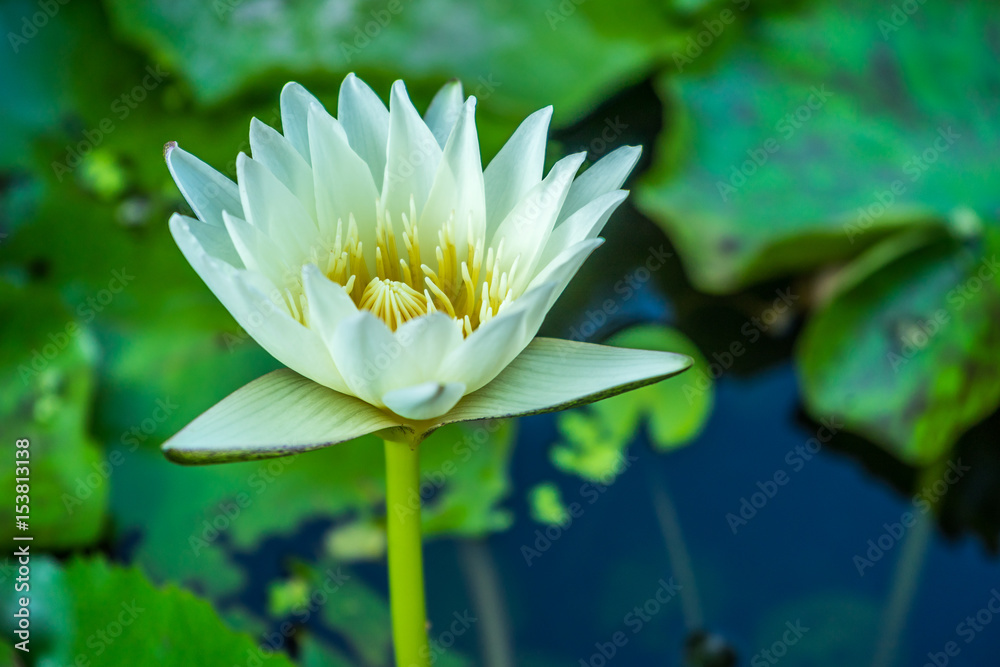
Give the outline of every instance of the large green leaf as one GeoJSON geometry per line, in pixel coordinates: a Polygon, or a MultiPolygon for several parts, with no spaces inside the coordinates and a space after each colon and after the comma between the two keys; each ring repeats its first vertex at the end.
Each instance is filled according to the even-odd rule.
{"type": "Polygon", "coordinates": [[[107,4],[121,34],[153,52],[186,78],[201,101],[213,102],[231,95],[264,74],[320,72],[335,85],[350,70],[363,75],[402,77],[413,82],[461,77],[470,93],[491,100],[491,106],[519,115],[554,102],[558,114],[573,118],[612,89],[639,78],[680,42],[665,9],[648,0],[631,0],[617,4],[519,0],[513,3],[463,3],[452,0],[367,2],[351,5],[318,0],[265,6],[237,0],[161,0],[144,4],[113,0],[107,4]]]}
{"type": "Polygon", "coordinates": [[[237,589],[243,574],[230,560],[233,551],[251,551],[267,536],[291,536],[305,520],[320,517],[336,517],[373,506],[384,498],[381,478],[382,456],[380,442],[370,437],[311,453],[265,461],[204,467],[181,467],[166,460],[160,452],[137,449],[114,481],[111,504],[121,530],[141,533],[133,557],[155,578],[197,584],[220,596],[237,589]],[[147,504],[134,502],[154,488],[161,501],[147,504]]]}
{"type": "MultiPolygon", "coordinates": [[[[99,559],[73,561],[62,571],[37,583],[41,584],[32,600],[32,613],[41,612],[44,625],[58,625],[59,634],[46,644],[31,643],[33,663],[41,666],[74,664],[187,666],[243,664],[252,654],[256,664],[277,667],[292,667],[292,663],[282,654],[267,655],[260,652],[250,637],[235,633],[224,624],[209,604],[173,586],[157,588],[138,570],[112,566],[99,559]]],[[[9,609],[13,602],[5,590],[5,608],[9,609]]],[[[4,634],[5,639],[13,635],[8,629],[4,634]]]]}
{"type": "Polygon", "coordinates": [[[921,4],[913,16],[903,13],[899,4],[822,0],[793,15],[770,15],[749,26],[746,36],[721,64],[705,72],[663,77],[659,87],[669,107],[667,122],[681,125],[681,131],[665,135],[658,150],[658,164],[639,192],[639,205],[667,231],[679,249],[689,275],[701,290],[725,293],[757,281],[841,261],[902,226],[942,224],[947,213],[961,204],[985,213],[1000,208],[1000,182],[993,164],[1000,140],[993,118],[999,108],[1000,72],[993,65],[1000,51],[989,35],[1000,28],[1000,16],[986,0],[921,4]]]}
{"type": "Polygon", "coordinates": [[[621,332],[607,341],[612,346],[675,352],[691,356],[696,362],[690,371],[673,378],[592,404],[583,409],[563,412],[558,415],[558,425],[562,440],[550,452],[554,463],[563,470],[577,474],[587,479],[607,481],[622,470],[624,449],[631,443],[642,424],[648,424],[650,440],[657,449],[664,451],[685,445],[697,436],[710,414],[713,401],[713,382],[708,373],[708,365],[695,345],[680,332],[657,325],[641,325],[621,332]]]}
{"type": "Polygon", "coordinates": [[[22,534],[33,536],[38,547],[63,548],[92,544],[100,536],[107,506],[108,488],[106,482],[110,469],[87,429],[94,389],[94,366],[97,359],[97,347],[90,329],[78,324],[59,299],[38,286],[19,288],[0,281],[0,329],[4,342],[0,356],[0,409],[8,435],[2,445],[2,454],[11,463],[0,468],[0,482],[7,491],[7,501],[0,506],[0,521],[3,537],[15,532],[15,515],[24,516],[25,512],[15,511],[15,477],[27,477],[28,501],[16,503],[19,508],[28,505],[28,530],[22,534]],[[27,473],[15,470],[15,439],[29,439],[27,473]]]}
{"type": "MultiPolygon", "coordinates": [[[[847,428],[879,443],[906,462],[926,465],[946,455],[961,433],[994,411],[1000,402],[1000,295],[1000,230],[989,228],[981,240],[962,243],[948,239],[928,243],[889,260],[870,256],[884,254],[887,248],[876,246],[858,260],[859,269],[845,281],[845,286],[810,322],[801,337],[797,357],[807,408],[816,419],[842,418],[847,428]]],[[[898,244],[894,238],[884,244],[898,244]]]]}
{"type": "Polygon", "coordinates": [[[458,536],[475,537],[506,529],[514,521],[511,513],[498,506],[510,492],[509,463],[517,433],[516,422],[508,420],[489,420],[445,427],[436,432],[421,445],[424,449],[421,455],[421,474],[425,488],[441,489],[423,512],[423,531],[428,536],[458,536]]]}
{"type": "MultiPolygon", "coordinates": [[[[239,587],[243,572],[229,562],[234,551],[251,551],[266,537],[291,537],[305,521],[322,518],[345,523],[384,511],[384,468],[382,443],[372,435],[335,446],[304,454],[265,461],[193,468],[179,466],[166,460],[161,454],[141,447],[126,453],[126,462],[113,479],[112,506],[120,531],[140,533],[133,557],[154,577],[199,585],[221,597],[239,587]],[[135,499],[147,496],[153,488],[162,502],[136,504],[135,499]]],[[[492,423],[443,426],[423,444],[422,461],[425,532],[426,536],[481,535],[508,527],[511,518],[496,505],[508,494],[507,466],[513,439],[513,424],[492,423]]],[[[338,554],[352,553],[371,558],[370,535],[356,530],[352,537],[364,544],[345,544],[351,533],[334,538],[338,554]]]]}

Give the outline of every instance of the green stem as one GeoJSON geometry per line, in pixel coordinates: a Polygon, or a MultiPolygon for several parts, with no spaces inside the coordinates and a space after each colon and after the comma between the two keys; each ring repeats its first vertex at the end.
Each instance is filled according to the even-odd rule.
{"type": "Polygon", "coordinates": [[[391,617],[397,667],[426,667],[430,666],[423,574],[419,482],[419,445],[385,440],[384,445],[386,463],[388,556],[391,617]]]}

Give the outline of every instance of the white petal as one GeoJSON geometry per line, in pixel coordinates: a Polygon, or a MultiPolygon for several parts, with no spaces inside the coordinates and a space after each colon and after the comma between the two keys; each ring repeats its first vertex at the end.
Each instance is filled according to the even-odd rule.
{"type": "Polygon", "coordinates": [[[382,407],[381,398],[387,391],[395,388],[388,382],[392,370],[398,362],[403,352],[387,325],[368,311],[360,311],[355,315],[351,316],[338,323],[328,344],[335,363],[352,394],[374,405],[382,407]]]}
{"type": "Polygon", "coordinates": [[[315,219],[315,195],[312,172],[309,165],[302,156],[283,135],[254,117],[251,121],[250,144],[253,158],[265,167],[292,192],[311,216],[315,219]]]}
{"type": "Polygon", "coordinates": [[[437,232],[441,222],[453,216],[452,238],[456,247],[463,249],[467,247],[470,232],[473,240],[485,237],[485,205],[484,182],[479,145],[475,122],[475,98],[471,96],[464,106],[453,131],[447,142],[427,203],[419,219],[418,229],[421,247],[432,248],[437,245],[437,232]]]}
{"type": "Polygon", "coordinates": [[[659,381],[679,373],[691,366],[693,360],[683,355],[666,352],[629,349],[537,337],[490,383],[478,391],[468,394],[439,423],[444,423],[491,418],[512,417],[564,409],[592,402],[659,381]]]}
{"type": "Polygon", "coordinates": [[[387,160],[382,190],[382,203],[396,221],[402,213],[409,214],[411,195],[415,201],[418,216],[424,207],[442,156],[442,150],[434,136],[417,112],[409,98],[402,80],[393,84],[390,102],[390,118],[387,148],[387,160]]]}
{"type": "Polygon", "coordinates": [[[464,383],[470,392],[477,390],[495,377],[528,343],[537,331],[552,301],[552,295],[556,288],[556,284],[545,284],[523,295],[489,321],[483,324],[450,353],[442,366],[440,378],[445,381],[455,381],[464,383]]]}
{"type": "Polygon", "coordinates": [[[432,100],[424,116],[425,121],[437,140],[440,146],[444,147],[462,110],[463,104],[463,90],[461,81],[455,79],[445,84],[438,92],[432,100]]]}
{"type": "Polygon", "coordinates": [[[183,217],[174,215],[170,221],[171,231],[178,245],[190,264],[245,331],[279,362],[319,383],[340,391],[346,391],[347,387],[320,336],[291,317],[283,295],[263,274],[237,269],[206,254],[193,235],[183,217]]]}
{"type": "Polygon", "coordinates": [[[317,247],[318,231],[315,223],[295,196],[268,170],[258,162],[241,153],[237,156],[237,169],[240,191],[247,222],[255,226],[272,240],[276,251],[280,252],[283,260],[290,265],[303,262],[317,247]]]}
{"type": "Polygon", "coordinates": [[[616,190],[603,195],[585,205],[552,231],[536,268],[545,266],[561,252],[581,241],[594,238],[600,233],[612,214],[628,195],[628,191],[616,190]]]}
{"type": "Polygon", "coordinates": [[[280,369],[257,379],[234,392],[196,419],[163,445],[163,450],[169,459],[180,463],[200,464],[261,459],[307,451],[353,439],[398,424],[397,420],[356,398],[347,396],[320,385],[287,369],[280,369]]]}
{"type": "Polygon", "coordinates": [[[526,288],[528,292],[544,284],[554,284],[555,288],[547,309],[552,306],[592,252],[602,245],[605,240],[598,238],[581,241],[564,250],[538,272],[526,288]]]}
{"type": "Polygon", "coordinates": [[[508,271],[516,259],[519,264],[512,283],[515,294],[523,290],[530,280],[557,218],[575,174],[586,157],[585,152],[566,157],[556,163],[544,180],[532,189],[511,211],[501,224],[491,242],[491,247],[497,247],[500,238],[504,240],[503,256],[498,264],[501,271],[508,271]]]}
{"type": "Polygon", "coordinates": [[[462,333],[456,322],[442,313],[421,316],[405,323],[393,334],[384,323],[367,311],[359,311],[357,315],[344,317],[338,321],[331,337],[327,339],[336,364],[354,395],[379,406],[383,405],[383,396],[390,392],[431,381],[442,381],[441,367],[448,353],[462,343],[462,333]]]}
{"type": "MultiPolygon", "coordinates": [[[[244,268],[244,264],[230,235],[226,228],[207,223],[199,220],[178,214],[173,214],[177,217],[183,219],[200,247],[210,256],[220,260],[237,268],[244,268]]],[[[229,213],[223,212],[224,218],[229,213]]]]}
{"type": "Polygon", "coordinates": [[[612,152],[587,169],[573,184],[564,204],[557,224],[561,223],[593,199],[620,188],[638,161],[642,150],[640,146],[624,146],[612,152]]]}
{"type": "Polygon", "coordinates": [[[346,234],[351,214],[355,215],[366,260],[369,266],[374,267],[375,249],[375,230],[376,208],[379,196],[370,172],[362,158],[348,145],[345,130],[320,106],[314,106],[309,116],[309,126],[315,183],[317,213],[320,227],[325,235],[332,237],[335,233],[338,221],[343,221],[343,234],[346,234]]]}
{"type": "Polygon", "coordinates": [[[228,234],[246,269],[263,273],[275,285],[286,285],[294,275],[288,267],[273,250],[274,243],[257,228],[240,218],[231,215],[227,212],[223,212],[223,217],[228,234]]]}
{"type": "Polygon", "coordinates": [[[399,387],[425,380],[437,380],[440,376],[440,370],[448,354],[463,343],[462,329],[456,321],[443,313],[438,312],[412,319],[406,322],[395,331],[395,339],[401,345],[403,353],[398,364],[404,367],[399,379],[395,379],[392,384],[399,387]]]}
{"type": "Polygon", "coordinates": [[[293,147],[297,150],[307,163],[311,163],[307,121],[309,108],[314,104],[320,104],[318,100],[302,86],[295,82],[288,82],[281,91],[279,104],[283,133],[293,147]]]}
{"type": "Polygon", "coordinates": [[[548,106],[534,113],[524,120],[515,132],[490,163],[484,172],[487,213],[487,238],[490,238],[508,214],[542,178],[548,130],[552,115],[552,107],[548,106]]]}
{"type": "Polygon", "coordinates": [[[303,269],[303,281],[309,309],[309,327],[318,331],[328,346],[339,323],[358,313],[358,309],[343,287],[327,278],[314,264],[307,264],[303,269]]]}
{"type": "Polygon", "coordinates": [[[368,165],[375,185],[381,191],[386,162],[386,152],[389,129],[389,113],[384,104],[370,87],[351,73],[344,80],[340,89],[338,105],[338,119],[345,131],[350,145],[353,149],[368,165]]]}
{"type": "Polygon", "coordinates": [[[243,210],[237,185],[228,178],[191,154],[178,147],[174,141],[165,148],[165,158],[169,171],[185,199],[197,217],[206,223],[222,227],[222,211],[227,210],[237,216],[243,216],[243,210]]]}
{"type": "Polygon", "coordinates": [[[465,393],[465,385],[460,383],[441,383],[430,381],[421,384],[391,391],[385,394],[382,399],[386,407],[402,417],[415,420],[425,420],[440,416],[452,409],[465,393]]]}

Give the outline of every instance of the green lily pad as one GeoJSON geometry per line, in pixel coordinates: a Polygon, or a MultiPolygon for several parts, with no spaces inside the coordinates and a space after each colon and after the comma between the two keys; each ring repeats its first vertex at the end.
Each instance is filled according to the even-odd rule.
{"type": "MultiPolygon", "coordinates": [[[[798,344],[797,359],[807,409],[816,419],[840,417],[847,428],[878,443],[907,463],[926,466],[946,455],[961,434],[995,410],[1000,402],[1000,329],[996,328],[1000,317],[1000,231],[993,227],[977,242],[939,239],[885,262],[881,257],[870,263],[875,269],[854,278],[809,322],[798,344]]],[[[882,253],[882,248],[875,247],[868,254],[882,253]]]]}
{"type": "Polygon", "coordinates": [[[132,452],[114,480],[111,503],[120,531],[126,534],[135,530],[140,536],[132,557],[157,580],[166,579],[200,586],[215,596],[222,596],[240,588],[243,571],[230,561],[233,550],[252,550],[265,536],[292,535],[306,519],[322,516],[333,517],[378,503],[384,496],[381,478],[381,444],[373,438],[365,438],[309,454],[258,462],[202,467],[181,467],[166,460],[160,452],[139,448],[132,452]],[[148,493],[151,488],[166,501],[149,505],[134,500],[148,493]]]}
{"type": "Polygon", "coordinates": [[[548,525],[557,525],[564,524],[570,517],[569,513],[558,486],[550,481],[533,487],[529,492],[528,497],[531,516],[537,522],[548,525]]]}
{"type": "MultiPolygon", "coordinates": [[[[371,435],[334,447],[274,460],[201,467],[181,467],[168,461],[159,452],[140,447],[124,452],[124,462],[113,478],[111,503],[120,533],[139,533],[133,558],[157,580],[168,579],[202,587],[216,597],[235,591],[242,582],[242,571],[230,562],[233,551],[250,551],[266,536],[290,536],[307,520],[324,517],[347,522],[357,516],[371,516],[382,511],[385,496],[382,442],[371,435]],[[147,504],[134,502],[152,490],[170,502],[147,504]]],[[[509,491],[507,468],[514,430],[512,424],[466,424],[443,427],[422,445],[423,492],[428,499],[424,511],[425,536],[481,535],[508,527],[511,517],[496,506],[509,491]]],[[[367,546],[346,544],[340,541],[340,553],[367,546]]],[[[355,539],[370,540],[363,533],[355,539]]]]}
{"type": "MultiPolygon", "coordinates": [[[[37,598],[39,610],[54,615],[53,620],[62,629],[55,641],[45,644],[30,644],[31,654],[38,665],[94,664],[115,665],[155,664],[164,666],[223,665],[242,663],[252,654],[259,660],[255,664],[277,667],[292,667],[292,663],[282,654],[262,655],[250,637],[235,633],[224,624],[209,604],[174,586],[156,588],[138,569],[113,566],[99,559],[77,559],[45,582],[51,585],[39,588],[33,599],[32,612],[37,598]],[[56,600],[60,601],[60,607],[51,609],[41,606],[56,600]]],[[[12,601],[7,599],[4,606],[9,607],[12,601]]],[[[8,629],[4,637],[12,636],[8,629]]]]}
{"type": "Polygon", "coordinates": [[[108,487],[106,482],[108,470],[101,449],[88,432],[88,418],[94,391],[97,346],[89,329],[79,325],[57,297],[37,286],[19,288],[0,281],[0,300],[5,314],[0,323],[4,343],[0,357],[3,379],[0,383],[0,406],[9,434],[2,447],[5,456],[13,463],[16,451],[27,451],[27,471],[17,471],[12,463],[0,469],[0,483],[13,492],[16,484],[27,484],[28,498],[15,505],[28,511],[16,511],[13,501],[0,506],[0,523],[5,538],[14,533],[32,536],[40,548],[66,548],[90,545],[100,537],[107,508],[108,487]],[[15,529],[15,516],[28,516],[24,533],[15,529]],[[28,448],[17,448],[14,440],[29,439],[28,448]],[[21,307],[28,302],[36,308],[21,307]]]}
{"type": "Polygon", "coordinates": [[[510,492],[509,463],[516,437],[516,423],[511,420],[490,420],[443,427],[430,436],[421,446],[421,477],[424,490],[441,489],[423,510],[423,529],[426,536],[454,536],[477,537],[507,529],[513,521],[512,513],[497,506],[510,492]]]}
{"type": "Polygon", "coordinates": [[[713,400],[713,383],[708,371],[708,364],[695,345],[680,332],[657,325],[644,325],[631,328],[610,338],[608,344],[622,347],[668,351],[689,355],[696,360],[691,372],[596,403],[581,409],[560,413],[557,421],[562,440],[550,453],[557,467],[591,480],[607,482],[623,469],[625,449],[632,441],[638,428],[644,423],[648,425],[650,441],[659,451],[667,451],[685,445],[698,435],[711,412],[713,400]]]}
{"type": "Polygon", "coordinates": [[[998,109],[1000,73],[995,66],[998,46],[986,36],[1000,28],[1000,20],[992,4],[977,0],[955,4],[922,4],[913,16],[878,3],[822,1],[807,4],[800,13],[760,17],[724,61],[708,71],[661,78],[660,91],[668,106],[669,121],[682,129],[664,136],[658,152],[658,163],[637,194],[640,207],[667,231],[679,249],[688,274],[701,290],[718,293],[732,292],[752,283],[842,261],[905,226],[946,224],[946,215],[960,205],[991,214],[1000,208],[1000,182],[993,164],[1000,136],[989,120],[998,109]]]}
{"type": "Polygon", "coordinates": [[[315,71],[336,85],[347,71],[356,71],[364,78],[392,73],[413,83],[460,77],[469,92],[517,116],[554,102],[557,114],[572,118],[627,81],[641,79],[661,55],[671,52],[681,33],[658,3],[640,0],[614,4],[549,1],[541,4],[520,0],[512,5],[468,4],[445,0],[415,3],[396,0],[357,5],[324,3],[319,0],[290,4],[265,5],[237,0],[207,2],[163,0],[139,4],[114,0],[107,5],[120,34],[163,59],[167,67],[185,76],[199,100],[211,103],[230,96],[265,75],[315,71]]]}
{"type": "Polygon", "coordinates": [[[234,386],[244,384],[279,367],[278,363],[243,332],[201,330],[196,321],[181,324],[148,322],[146,326],[105,327],[99,333],[108,359],[102,373],[101,401],[96,410],[96,426],[114,448],[133,451],[139,446],[156,448],[213,404],[232,392],[234,386]]]}

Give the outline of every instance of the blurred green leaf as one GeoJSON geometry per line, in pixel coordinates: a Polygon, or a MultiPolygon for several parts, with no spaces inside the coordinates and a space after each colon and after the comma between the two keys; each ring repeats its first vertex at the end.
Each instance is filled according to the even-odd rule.
{"type": "Polygon", "coordinates": [[[348,71],[356,71],[364,78],[391,76],[405,78],[410,85],[461,77],[469,94],[491,99],[491,106],[518,117],[548,104],[555,104],[558,118],[575,118],[613,90],[642,77],[679,42],[679,31],[662,6],[649,0],[628,0],[623,3],[574,3],[551,0],[542,3],[520,0],[512,4],[395,0],[372,1],[353,4],[316,0],[284,5],[251,0],[217,0],[210,2],[167,0],[145,3],[109,0],[108,6],[119,32],[156,55],[187,78],[198,98],[209,103],[228,97],[265,75],[316,72],[335,86],[348,71]]]}
{"type": "MultiPolygon", "coordinates": [[[[55,295],[37,286],[19,288],[0,281],[0,328],[4,342],[0,356],[3,379],[0,383],[0,407],[9,435],[1,449],[8,460],[14,462],[15,439],[29,438],[29,503],[18,502],[17,506],[28,505],[28,533],[39,547],[62,549],[90,545],[100,537],[107,506],[108,490],[107,477],[111,466],[105,462],[100,449],[87,431],[94,389],[94,367],[97,360],[97,347],[89,329],[78,324],[55,295]],[[21,307],[28,302],[33,308],[21,307]]],[[[26,514],[15,510],[14,494],[16,470],[12,463],[0,469],[0,484],[9,489],[8,502],[0,506],[0,520],[4,537],[16,532],[14,516],[26,514]]]]}
{"type": "MultiPolygon", "coordinates": [[[[869,274],[855,277],[812,318],[800,339],[797,357],[807,408],[816,419],[842,417],[848,429],[868,437],[908,463],[925,466],[945,456],[962,432],[994,411],[1000,402],[1000,332],[996,325],[1000,318],[1000,231],[991,226],[979,242],[962,243],[942,238],[886,262],[877,258],[869,274]]],[[[880,253],[883,249],[876,245],[867,255],[880,253]]]]}
{"type": "Polygon", "coordinates": [[[80,655],[91,664],[114,665],[136,665],[155,664],[164,666],[221,665],[241,663],[251,655],[256,656],[256,664],[291,667],[292,663],[282,654],[263,656],[249,637],[234,633],[218,617],[209,604],[173,586],[156,588],[137,570],[112,566],[100,559],[84,560],[71,561],[59,579],[49,582],[58,586],[40,589],[44,598],[60,596],[66,601],[59,610],[65,630],[55,645],[32,655],[39,665],[82,664],[80,655]]]}
{"type": "MultiPolygon", "coordinates": [[[[141,448],[125,452],[126,460],[113,480],[112,509],[121,532],[141,534],[133,556],[153,577],[200,585],[218,597],[238,589],[243,572],[229,562],[233,550],[253,550],[265,536],[292,536],[306,520],[324,517],[330,520],[372,515],[384,502],[384,468],[382,442],[372,435],[333,447],[267,461],[186,468],[167,461],[159,452],[141,448]],[[166,501],[149,505],[135,503],[134,499],[147,494],[152,487],[166,501]]],[[[508,492],[507,463],[514,436],[512,424],[454,425],[442,428],[422,445],[423,492],[429,497],[424,514],[426,536],[479,535],[508,527],[510,516],[495,506],[508,492]]]]}
{"type": "Polygon", "coordinates": [[[311,570],[310,582],[312,586],[314,607],[319,609],[324,622],[344,638],[352,653],[360,658],[360,664],[375,666],[385,665],[391,663],[391,623],[387,599],[367,586],[358,576],[331,562],[322,562],[311,570]],[[327,600],[317,605],[324,594],[327,600]]]}
{"type": "Polygon", "coordinates": [[[328,553],[337,560],[350,562],[354,561],[382,559],[386,554],[387,538],[384,526],[376,522],[373,517],[364,517],[336,527],[326,537],[326,548],[328,553]]]}
{"type": "Polygon", "coordinates": [[[506,529],[513,520],[511,513],[497,507],[510,491],[509,463],[516,437],[516,423],[511,420],[492,420],[451,425],[439,429],[421,445],[421,470],[422,490],[439,489],[432,501],[426,504],[423,513],[423,531],[426,536],[456,536],[475,537],[506,529]]]}
{"type": "MultiPolygon", "coordinates": [[[[824,590],[820,589],[775,605],[762,614],[757,622],[752,645],[756,647],[770,647],[783,638],[798,622],[798,634],[809,637],[809,641],[802,641],[795,645],[796,664],[805,667],[817,667],[831,665],[868,664],[878,647],[880,629],[884,627],[886,613],[877,600],[848,590],[824,590]],[[801,634],[808,627],[808,635],[801,634]],[[843,640],[850,635],[851,641],[843,640]]],[[[759,663],[768,659],[771,654],[761,652],[751,657],[759,663]]]]}
{"type": "MultiPolygon", "coordinates": [[[[19,650],[13,654],[22,658],[39,655],[66,655],[72,648],[72,621],[67,611],[71,603],[67,589],[65,572],[55,559],[45,554],[35,552],[28,544],[31,555],[29,581],[30,590],[16,591],[13,575],[0,590],[0,607],[2,634],[0,644],[21,642],[24,638],[14,634],[20,622],[14,615],[21,607],[19,600],[26,593],[30,594],[28,652],[24,653],[19,650]]],[[[10,574],[15,574],[19,565],[17,556],[9,560],[10,574]]],[[[21,661],[4,663],[0,649],[0,665],[22,665],[21,661]]],[[[52,664],[41,660],[33,664],[44,665],[52,664]]]]}
{"type": "Polygon", "coordinates": [[[158,326],[126,326],[102,329],[99,334],[108,358],[102,373],[101,400],[95,415],[100,432],[106,435],[112,445],[124,446],[131,450],[140,445],[157,447],[208,408],[242,385],[279,367],[278,363],[242,331],[236,333],[199,330],[196,322],[189,321],[158,326]]]}
{"type": "Polygon", "coordinates": [[[243,572],[229,561],[232,550],[253,550],[265,536],[291,536],[307,518],[334,517],[376,504],[384,498],[381,443],[371,436],[307,454],[257,462],[201,467],[181,467],[166,460],[160,452],[137,449],[114,481],[112,507],[121,530],[142,533],[133,557],[156,578],[199,584],[216,596],[238,589],[243,572]],[[152,487],[166,500],[151,506],[138,505],[133,501],[152,487]]]}
{"type": "Polygon", "coordinates": [[[695,359],[695,364],[688,373],[575,410],[560,413],[557,419],[562,441],[553,448],[551,456],[557,467],[590,480],[608,480],[619,472],[623,462],[623,453],[643,423],[648,423],[650,439],[656,449],[666,451],[685,445],[697,436],[710,414],[713,401],[713,389],[707,363],[694,344],[681,333],[658,325],[643,325],[628,329],[610,338],[606,343],[614,346],[675,352],[688,355],[695,359]]]}
{"type": "Polygon", "coordinates": [[[877,3],[824,1],[807,4],[801,13],[762,16],[727,59],[707,72],[662,77],[659,90],[668,103],[667,122],[680,128],[662,138],[656,166],[639,191],[639,205],[670,234],[695,285],[708,292],[731,292],[753,282],[843,261],[903,226],[943,224],[950,210],[963,204],[983,213],[1000,209],[1000,182],[993,164],[1000,136],[990,119],[1000,110],[1000,73],[994,66],[998,47],[985,36],[1000,28],[994,6],[984,0],[922,5],[912,16],[877,3]]]}
{"type": "Polygon", "coordinates": [[[546,482],[533,487],[528,494],[531,516],[537,522],[549,525],[555,525],[564,524],[569,518],[569,514],[557,485],[551,482],[546,482]]]}

